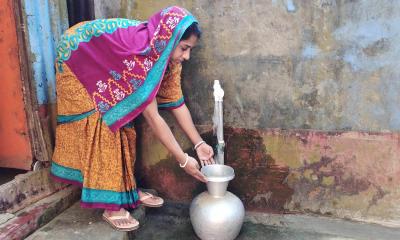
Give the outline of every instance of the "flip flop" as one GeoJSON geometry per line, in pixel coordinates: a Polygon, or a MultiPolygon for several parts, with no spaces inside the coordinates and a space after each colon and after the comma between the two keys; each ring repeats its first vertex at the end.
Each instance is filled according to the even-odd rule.
{"type": "Polygon", "coordinates": [[[163,199],[150,193],[146,192],[141,192],[143,196],[139,199],[142,205],[146,206],[147,207],[161,207],[163,205],[164,201],[163,199]],[[150,202],[153,202],[151,203],[145,201],[149,199],[150,199],[154,200],[150,202]]]}
{"type": "Polygon", "coordinates": [[[135,230],[139,228],[139,223],[136,219],[132,218],[130,218],[130,213],[128,212],[127,211],[125,216],[107,216],[103,213],[102,218],[107,222],[116,230],[121,231],[131,231],[135,230]],[[132,221],[133,223],[123,226],[117,226],[113,221],[116,220],[125,220],[132,221]]]}

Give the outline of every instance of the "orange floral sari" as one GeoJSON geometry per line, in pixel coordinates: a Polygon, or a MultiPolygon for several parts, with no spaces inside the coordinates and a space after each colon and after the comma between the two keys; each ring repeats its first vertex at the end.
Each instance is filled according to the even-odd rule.
{"type": "MultiPolygon", "coordinates": [[[[61,181],[82,186],[81,206],[91,208],[102,208],[112,210],[117,210],[121,208],[135,208],[139,203],[133,169],[136,157],[136,133],[132,124],[128,124],[117,131],[113,133],[102,120],[99,113],[95,111],[93,102],[85,89],[65,63],[62,72],[57,72],[57,87],[58,125],[56,131],[56,143],[51,171],[54,178],[61,181]]],[[[181,86],[181,65],[169,64],[169,68],[165,74],[156,98],[160,109],[172,109],[181,106],[184,102],[181,86]]]]}

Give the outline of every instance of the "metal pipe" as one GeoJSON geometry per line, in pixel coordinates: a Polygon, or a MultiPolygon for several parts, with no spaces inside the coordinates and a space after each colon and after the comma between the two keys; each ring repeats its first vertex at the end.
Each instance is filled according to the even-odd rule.
{"type": "Polygon", "coordinates": [[[220,84],[219,80],[214,80],[214,87],[213,85],[214,91],[215,107],[213,120],[214,122],[214,129],[217,136],[217,150],[216,163],[219,164],[223,165],[224,163],[224,149],[225,145],[223,133],[223,100],[224,92],[220,84]]]}

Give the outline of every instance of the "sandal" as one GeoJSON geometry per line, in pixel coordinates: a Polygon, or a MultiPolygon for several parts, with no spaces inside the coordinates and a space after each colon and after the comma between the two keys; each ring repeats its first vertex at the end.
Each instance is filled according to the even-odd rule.
{"type": "Polygon", "coordinates": [[[163,205],[164,201],[161,197],[159,197],[147,192],[143,192],[142,190],[141,195],[143,196],[139,199],[142,205],[146,206],[147,207],[160,207],[163,205]]]}
{"type": "Polygon", "coordinates": [[[131,217],[129,212],[127,211],[125,216],[107,216],[104,212],[102,216],[104,220],[110,224],[115,230],[122,231],[131,231],[135,230],[139,228],[139,222],[135,219],[131,217]],[[131,223],[126,225],[120,226],[119,227],[115,220],[126,220],[131,222],[131,223]]]}

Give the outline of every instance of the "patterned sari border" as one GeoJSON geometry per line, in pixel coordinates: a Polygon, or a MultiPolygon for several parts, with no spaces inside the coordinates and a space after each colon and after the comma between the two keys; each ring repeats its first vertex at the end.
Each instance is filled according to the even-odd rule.
{"type": "Polygon", "coordinates": [[[84,113],[72,115],[57,115],[57,124],[61,124],[73,122],[81,120],[95,113],[97,111],[94,109],[92,110],[84,113]]]}
{"type": "Polygon", "coordinates": [[[122,208],[128,209],[132,209],[136,208],[140,205],[140,201],[138,200],[137,202],[130,204],[124,204],[120,205],[116,204],[98,203],[89,203],[81,201],[79,205],[83,208],[95,208],[111,210],[116,211],[120,210],[122,208]]]}
{"type": "Polygon", "coordinates": [[[120,192],[109,190],[101,190],[83,187],[83,178],[79,170],[62,166],[52,161],[51,171],[51,175],[55,180],[70,184],[76,185],[82,188],[82,192],[81,201],[87,204],[92,204],[119,205],[128,205],[128,206],[137,204],[139,197],[136,187],[131,190],[124,192],[120,192]]]}
{"type": "Polygon", "coordinates": [[[82,188],[82,186],[83,186],[81,182],[77,182],[77,181],[70,180],[53,175],[55,174],[50,173],[50,176],[55,180],[59,182],[61,182],[67,184],[71,184],[79,187],[82,188]]]}
{"type": "Polygon", "coordinates": [[[91,203],[117,204],[118,205],[128,204],[132,204],[138,201],[139,200],[139,196],[137,190],[138,189],[133,189],[129,192],[119,192],[108,190],[102,190],[87,188],[83,188],[82,190],[82,194],[81,198],[82,202],[91,203]]]}
{"type": "Polygon", "coordinates": [[[119,28],[127,28],[132,26],[136,26],[142,23],[141,21],[133,20],[131,19],[116,18],[112,19],[99,19],[91,21],[86,22],[81,26],[77,27],[75,33],[68,33],[68,32],[61,36],[61,39],[57,47],[57,62],[59,71],[63,71],[62,67],[62,63],[66,61],[70,58],[71,54],[74,50],[78,49],[80,43],[85,42],[89,42],[93,37],[97,37],[105,33],[110,34],[114,32],[119,28]]]}
{"type": "Polygon", "coordinates": [[[83,183],[83,178],[81,173],[80,170],[75,169],[59,165],[53,161],[51,165],[51,169],[50,170],[52,175],[53,175],[59,178],[75,182],[83,183]]]}
{"type": "Polygon", "coordinates": [[[181,98],[174,102],[164,103],[158,104],[158,108],[164,110],[169,110],[178,108],[184,104],[184,97],[181,97],[181,98]]]}

